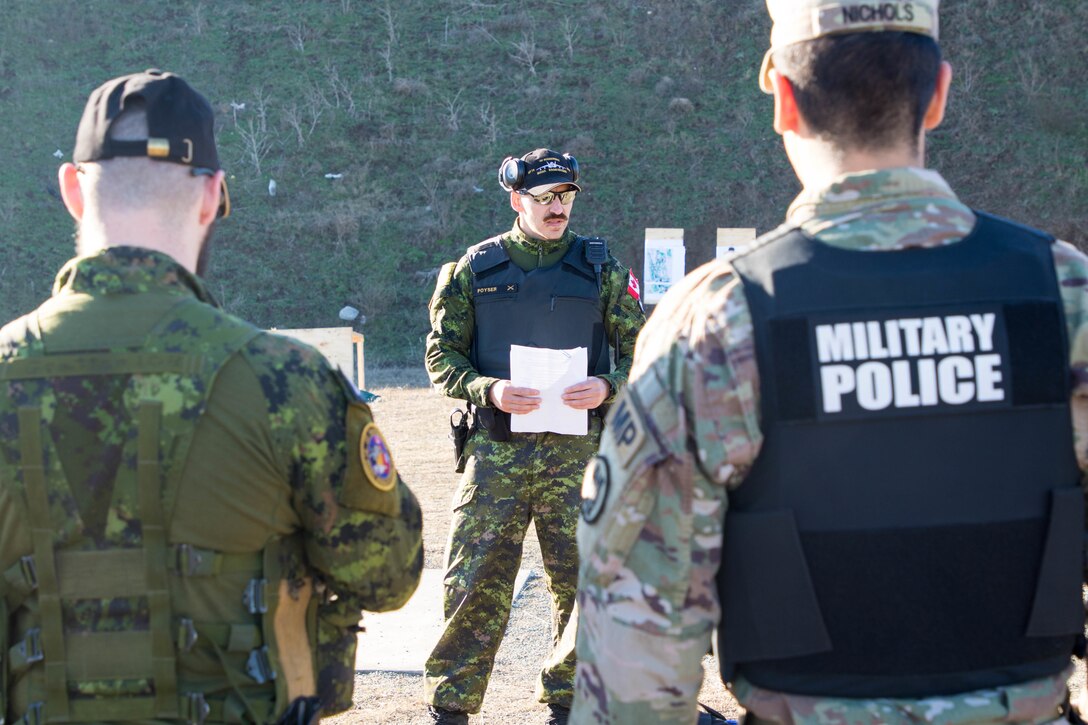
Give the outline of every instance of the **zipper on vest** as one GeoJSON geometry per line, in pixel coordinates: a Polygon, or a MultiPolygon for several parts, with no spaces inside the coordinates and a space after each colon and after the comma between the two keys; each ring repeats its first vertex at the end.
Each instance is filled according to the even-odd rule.
{"type": "Polygon", "coordinates": [[[556,301],[556,295],[552,294],[554,295],[551,295],[550,307],[550,311],[553,312],[555,311],[556,301]]]}

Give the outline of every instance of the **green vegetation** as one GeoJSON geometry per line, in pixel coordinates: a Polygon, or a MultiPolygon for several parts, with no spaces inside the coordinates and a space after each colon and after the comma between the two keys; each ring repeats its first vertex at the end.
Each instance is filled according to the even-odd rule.
{"type": "MultiPolygon", "coordinates": [[[[639,271],[644,226],[685,227],[690,267],[711,258],[716,226],[775,227],[798,189],[770,123],[771,101],[757,89],[756,75],[770,32],[761,0],[543,0],[533,3],[474,0],[144,1],[6,0],[0,36],[0,230],[0,318],[9,319],[32,308],[47,294],[56,270],[72,254],[71,223],[56,196],[56,149],[69,158],[85,95],[109,77],[154,66],[179,72],[210,98],[218,113],[221,156],[228,169],[235,214],[218,229],[209,285],[226,308],[264,326],[297,327],[340,325],[335,312],[348,301],[366,313],[367,355],[371,362],[417,362],[427,327],[425,307],[438,265],[460,256],[466,246],[507,228],[514,217],[494,178],[500,159],[544,145],[574,153],[580,160],[586,185],[573,214],[574,229],[607,237],[620,258],[639,271]],[[277,180],[277,196],[267,194],[269,179],[277,180]]],[[[1088,66],[1088,4],[1080,0],[948,0],[942,12],[943,46],[957,73],[950,116],[931,141],[930,161],[970,204],[1039,225],[1072,242],[1088,243],[1088,80],[1078,69],[1088,66]]]]}

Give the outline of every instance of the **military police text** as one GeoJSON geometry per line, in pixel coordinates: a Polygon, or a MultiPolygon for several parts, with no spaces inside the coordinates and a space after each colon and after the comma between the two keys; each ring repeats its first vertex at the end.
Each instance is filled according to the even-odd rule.
{"type": "Polygon", "coordinates": [[[995,312],[978,314],[821,324],[815,327],[824,413],[837,413],[843,411],[843,396],[854,395],[860,408],[872,411],[882,410],[892,406],[899,408],[934,406],[940,403],[958,405],[970,402],[997,402],[1005,399],[1001,355],[994,351],[995,312]],[[863,361],[858,367],[841,363],[863,361]]]}

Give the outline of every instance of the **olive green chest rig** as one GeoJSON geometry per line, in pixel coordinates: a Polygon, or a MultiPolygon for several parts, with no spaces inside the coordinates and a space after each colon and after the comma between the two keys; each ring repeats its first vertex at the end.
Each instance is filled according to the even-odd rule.
{"type": "MultiPolygon", "coordinates": [[[[0,343],[0,424],[0,511],[4,521],[21,521],[19,534],[1,539],[0,614],[7,630],[0,632],[6,721],[29,725],[54,722],[133,722],[156,719],[183,722],[270,722],[290,699],[275,626],[281,611],[283,563],[304,556],[298,537],[272,538],[262,551],[230,553],[169,541],[171,516],[193,437],[220,368],[261,331],[189,296],[153,293],[130,296],[131,318],[118,318],[117,300],[60,295],[10,327],[0,343]],[[67,442],[56,423],[73,388],[110,384],[122,391],[111,416],[88,424],[120,451],[103,536],[88,536],[61,451],[67,442]],[[72,330],[74,319],[100,333],[54,334],[50,330],[72,330]]],[[[312,605],[299,621],[312,623],[312,605]]],[[[306,582],[304,610],[310,602],[310,583],[306,582]]]]}

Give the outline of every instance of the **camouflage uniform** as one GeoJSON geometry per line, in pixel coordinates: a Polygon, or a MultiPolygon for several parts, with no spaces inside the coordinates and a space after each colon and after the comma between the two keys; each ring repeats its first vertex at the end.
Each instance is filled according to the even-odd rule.
{"type": "MultiPolygon", "coordinates": [[[[535,521],[552,602],[554,649],[542,671],[537,693],[541,702],[570,706],[574,669],[573,645],[561,646],[561,634],[568,626],[574,603],[578,569],[575,535],[581,473],[598,446],[601,420],[591,415],[588,436],[515,433],[508,442],[493,442],[482,429],[473,434],[466,449],[471,456],[453,499],[454,513],[448,546],[444,598],[446,628],[426,664],[425,695],[430,705],[452,711],[478,712],[509,614],[514,580],[520,563],[522,542],[530,521],[535,521]]],[[[487,390],[496,379],[479,374],[470,359],[474,325],[473,283],[466,257],[448,267],[430,304],[431,329],[425,358],[432,382],[446,396],[466,400],[479,407],[489,406],[487,390]]],[[[639,300],[628,292],[628,271],[612,258],[603,273],[601,297],[608,341],[619,340],[618,364],[605,377],[614,393],[625,383],[632,360],[634,341],[645,319],[639,300]]],[[[514,262],[525,270],[557,264],[576,236],[569,230],[558,240],[545,241],[529,238],[516,225],[502,238],[514,262]]]]}
{"type": "Polygon", "coordinates": [[[352,386],[311,347],[254,328],[220,311],[200,280],[164,254],[131,247],[115,247],[70,261],[59,274],[51,300],[0,330],[0,565],[6,629],[2,651],[21,651],[21,657],[5,661],[7,720],[61,717],[67,709],[73,721],[271,721],[295,698],[320,692],[327,713],[350,706],[359,609],[380,611],[400,607],[416,588],[422,565],[421,516],[416,499],[397,475],[368,409],[352,386]],[[136,553],[138,566],[122,574],[143,584],[119,589],[110,567],[136,553]],[[130,641],[151,641],[150,672],[122,659],[147,656],[130,641]],[[72,563],[84,562],[93,576],[82,576],[72,563]],[[181,372],[166,368],[181,360],[181,372]]]}
{"type": "MultiPolygon", "coordinates": [[[[723,525],[728,526],[728,491],[742,485],[760,450],[759,383],[749,310],[740,282],[726,261],[702,266],[669,293],[641,336],[630,384],[611,415],[600,453],[610,465],[611,483],[599,502],[604,512],[596,522],[579,526],[579,547],[583,554],[579,595],[578,670],[572,723],[694,723],[695,699],[703,679],[701,663],[720,613],[715,579],[722,554],[723,525]],[[627,405],[635,424],[625,429],[612,426],[627,405]]],[[[876,251],[947,245],[958,242],[974,227],[975,215],[955,197],[939,174],[914,167],[845,175],[823,190],[805,192],[790,206],[787,221],[827,244],[851,250],[876,251]]],[[[742,705],[762,723],[1038,723],[1055,719],[1066,694],[1067,673],[1003,688],[925,699],[835,700],[765,691],[740,678],[730,686],[742,705]]],[[[1088,259],[1066,243],[1053,245],[1070,340],[1077,461],[1088,472],[1088,294],[1088,259]]]]}

